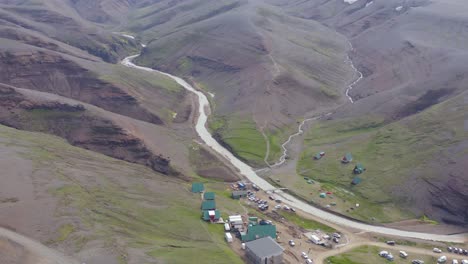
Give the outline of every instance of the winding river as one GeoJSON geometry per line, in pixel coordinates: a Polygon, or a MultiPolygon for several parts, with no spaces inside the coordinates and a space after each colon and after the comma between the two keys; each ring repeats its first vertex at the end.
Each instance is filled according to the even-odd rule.
{"type": "MultiPolygon", "coordinates": [[[[195,130],[204,143],[210,147],[220,155],[227,159],[234,167],[236,167],[243,176],[263,190],[273,190],[277,188],[256,174],[252,167],[243,162],[222,146],[212,137],[206,126],[208,118],[207,110],[211,108],[206,96],[201,92],[195,89],[188,83],[181,78],[149,68],[136,65],[131,61],[140,55],[138,54],[125,58],[121,63],[125,66],[149,72],[156,72],[171,78],[187,90],[195,94],[198,98],[198,119],[195,126],[195,130]]],[[[431,240],[460,243],[465,241],[467,238],[465,234],[451,235],[442,235],[407,231],[366,224],[350,220],[317,208],[282,191],[277,191],[276,195],[281,197],[284,203],[320,218],[325,221],[330,222],[347,227],[375,233],[427,240],[431,240]]],[[[302,132],[301,128],[304,121],[299,128],[298,136],[302,132]]],[[[280,160],[281,164],[285,160],[280,160]]],[[[289,142],[294,135],[287,141],[289,142]]],[[[357,82],[357,81],[350,86],[351,87],[357,82]]]]}

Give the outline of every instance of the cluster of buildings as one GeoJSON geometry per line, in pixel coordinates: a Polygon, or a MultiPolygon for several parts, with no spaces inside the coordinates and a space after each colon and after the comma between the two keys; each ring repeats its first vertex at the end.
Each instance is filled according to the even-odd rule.
{"type": "Polygon", "coordinates": [[[243,249],[245,249],[246,256],[252,264],[258,264],[268,263],[272,264],[283,263],[283,254],[284,248],[282,247],[276,242],[277,234],[276,226],[271,221],[263,220],[259,221],[257,217],[248,217],[245,222],[244,219],[241,215],[233,215],[228,217],[228,221],[225,225],[226,237],[227,242],[232,242],[232,232],[241,240],[243,249]]]}
{"type": "Polygon", "coordinates": [[[204,184],[202,183],[193,183],[192,186],[192,192],[197,193],[202,193],[203,197],[202,203],[201,205],[202,215],[202,219],[206,221],[215,222],[217,222],[221,220],[221,212],[217,209],[216,208],[215,193],[213,192],[205,192],[204,184]]]}
{"type": "MultiPolygon", "coordinates": [[[[233,215],[229,216],[226,222],[222,222],[221,213],[216,207],[216,196],[214,192],[206,192],[203,183],[192,183],[192,193],[200,193],[202,197],[201,212],[202,210],[202,219],[214,223],[224,223],[225,234],[225,238],[228,243],[234,243],[234,237],[239,238],[246,255],[250,263],[255,264],[262,264],[266,263],[273,264],[278,264],[283,263],[283,256],[284,248],[279,245],[276,241],[277,235],[277,231],[276,227],[271,221],[263,220],[259,221],[258,217],[245,217],[241,215],[233,215]]],[[[239,199],[248,196],[247,188],[245,183],[240,182],[233,185],[232,199],[239,199]]]]}

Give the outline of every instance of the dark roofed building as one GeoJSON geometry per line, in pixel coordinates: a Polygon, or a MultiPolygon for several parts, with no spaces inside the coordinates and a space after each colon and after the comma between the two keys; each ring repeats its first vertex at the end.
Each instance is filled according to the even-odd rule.
{"type": "Polygon", "coordinates": [[[214,200],[206,200],[202,202],[202,204],[201,209],[204,210],[215,210],[216,208],[216,204],[214,200]]]}
{"type": "Polygon", "coordinates": [[[242,191],[233,191],[232,194],[232,198],[235,199],[240,199],[242,197],[247,197],[248,193],[249,192],[245,191],[241,190],[242,191]]]}
{"type": "Polygon", "coordinates": [[[270,237],[276,239],[276,226],[274,225],[268,224],[270,225],[249,225],[246,233],[241,233],[241,238],[242,242],[246,242],[254,240],[265,237],[270,237]]]}
{"type": "Polygon", "coordinates": [[[192,190],[190,190],[194,193],[200,193],[204,191],[204,185],[203,183],[195,182],[196,183],[192,183],[192,190]]]}
{"type": "Polygon", "coordinates": [[[246,255],[250,263],[255,264],[266,264],[264,263],[273,264],[279,264],[283,263],[283,253],[284,249],[274,240],[270,237],[266,237],[245,243],[246,249],[246,255]]]}
{"type": "Polygon", "coordinates": [[[203,196],[203,199],[206,200],[215,200],[215,193],[213,192],[205,192],[203,196]]]}
{"type": "Polygon", "coordinates": [[[204,210],[206,211],[202,211],[202,219],[206,221],[218,221],[220,219],[221,215],[219,210],[204,210]]]}

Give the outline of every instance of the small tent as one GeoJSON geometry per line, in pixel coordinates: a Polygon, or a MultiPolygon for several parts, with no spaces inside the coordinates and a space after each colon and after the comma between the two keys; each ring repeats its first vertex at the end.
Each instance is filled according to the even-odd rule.
{"type": "Polygon", "coordinates": [[[364,167],[361,163],[358,163],[353,170],[354,175],[355,174],[359,174],[363,173],[366,169],[364,167]]]}
{"type": "Polygon", "coordinates": [[[351,153],[346,153],[343,157],[341,161],[341,162],[346,164],[352,161],[353,159],[351,153]]]}
{"type": "Polygon", "coordinates": [[[359,177],[357,176],[355,177],[354,177],[351,183],[353,185],[357,185],[361,183],[362,181],[363,180],[359,177]]]}
{"type": "Polygon", "coordinates": [[[322,158],[325,154],[325,152],[321,152],[317,153],[314,157],[315,160],[318,160],[322,158]]]}

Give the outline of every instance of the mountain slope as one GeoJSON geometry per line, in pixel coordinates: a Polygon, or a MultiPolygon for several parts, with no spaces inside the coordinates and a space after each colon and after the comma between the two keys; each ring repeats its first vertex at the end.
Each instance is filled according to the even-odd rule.
{"type": "MultiPolygon", "coordinates": [[[[242,123],[252,124],[253,133],[262,138],[261,131],[270,139],[277,138],[284,138],[286,132],[307,113],[315,113],[344,102],[343,93],[347,82],[353,78],[353,69],[345,62],[348,45],[344,37],[313,21],[300,19],[287,15],[282,10],[261,1],[186,1],[170,5],[168,1],[161,1],[153,6],[133,12],[134,22],[127,28],[137,32],[148,44],[137,62],[148,66],[177,74],[192,80],[200,89],[214,94],[213,100],[215,121],[224,120],[215,126],[220,140],[229,146],[240,157],[255,165],[262,165],[265,151],[245,154],[240,150],[243,144],[249,140],[248,135],[241,132],[234,135],[239,141],[229,140],[226,130],[242,130],[242,123]]],[[[269,140],[273,143],[271,161],[279,156],[279,140],[269,140]]],[[[261,140],[249,142],[256,148],[265,150],[266,142],[261,140]]]]}
{"type": "Polygon", "coordinates": [[[341,106],[330,118],[334,121],[323,121],[313,127],[306,142],[298,170],[300,172],[314,168],[305,174],[355,193],[365,203],[374,209],[355,211],[344,208],[339,211],[367,221],[392,221],[425,215],[442,222],[466,225],[468,220],[466,209],[466,174],[463,166],[466,162],[466,154],[463,150],[466,144],[466,75],[468,58],[466,51],[468,14],[461,1],[378,1],[358,1],[352,4],[345,4],[341,1],[330,1],[323,3],[308,1],[314,7],[309,10],[303,6],[289,6],[289,12],[299,16],[317,19],[350,37],[354,47],[351,56],[357,68],[363,73],[364,77],[349,93],[357,103],[341,106]],[[353,187],[349,184],[352,179],[351,169],[340,165],[333,157],[339,159],[347,152],[353,152],[356,162],[363,162],[369,169],[363,174],[363,186],[353,187]],[[309,160],[318,149],[330,150],[332,158],[316,165],[309,160]],[[404,208],[405,213],[400,215],[384,208],[404,208]],[[329,11],[326,16],[318,16],[322,9],[329,11]]]}
{"type": "MultiPolygon", "coordinates": [[[[1,164],[4,171],[0,188],[0,223],[5,227],[19,232],[75,257],[82,263],[185,263],[187,258],[202,262],[206,260],[215,263],[226,262],[243,263],[226,245],[221,234],[206,228],[205,224],[200,218],[200,204],[199,195],[190,193],[188,184],[174,178],[169,178],[153,171],[146,167],[110,158],[94,152],[71,146],[61,139],[40,133],[26,132],[0,126],[1,164]]],[[[233,210],[240,210],[235,203],[220,198],[218,207],[222,208],[226,205],[233,210]]],[[[39,259],[30,256],[31,263],[38,263],[39,259]]],[[[13,259],[16,263],[25,261],[20,259],[13,259]]]]}

